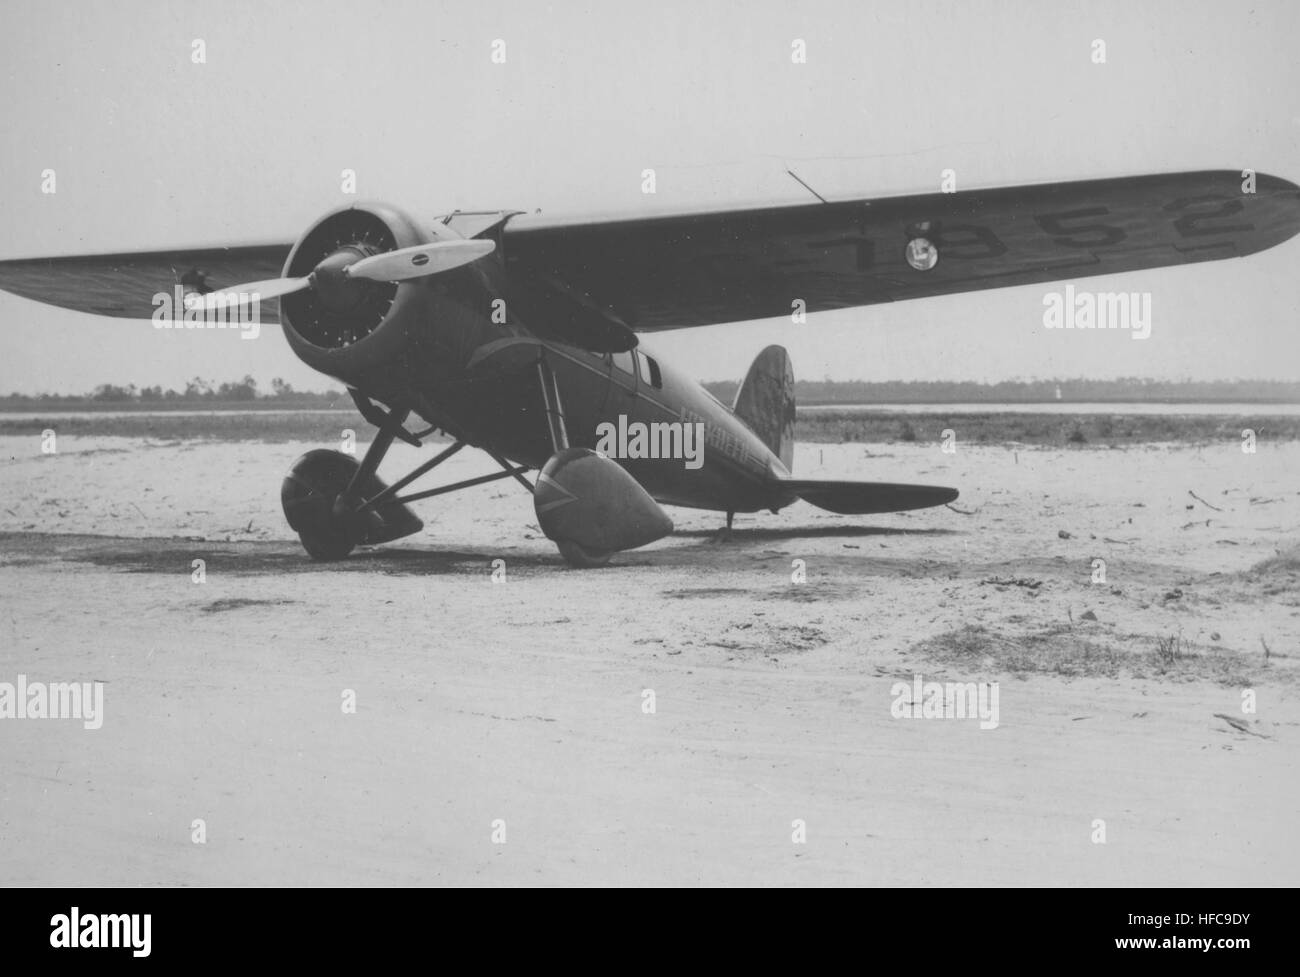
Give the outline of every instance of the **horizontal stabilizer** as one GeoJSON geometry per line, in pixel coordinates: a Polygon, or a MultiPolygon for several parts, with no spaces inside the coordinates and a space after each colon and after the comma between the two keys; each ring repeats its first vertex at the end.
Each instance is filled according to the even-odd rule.
{"type": "Polygon", "coordinates": [[[822,509],[841,514],[870,514],[894,512],[944,505],[955,500],[959,493],[954,488],[905,484],[839,481],[783,479],[779,484],[808,502],[822,509]]]}

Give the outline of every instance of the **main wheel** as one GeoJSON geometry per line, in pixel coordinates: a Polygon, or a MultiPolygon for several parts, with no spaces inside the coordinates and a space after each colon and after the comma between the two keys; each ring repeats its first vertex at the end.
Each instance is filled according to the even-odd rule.
{"type": "Polygon", "coordinates": [[[290,527],[297,531],[304,548],[312,559],[320,561],[335,561],[347,557],[358,543],[357,527],[341,520],[334,512],[334,501],[346,488],[359,466],[355,459],[336,451],[317,449],[299,459],[284,480],[282,487],[282,505],[290,527]]]}
{"type": "Polygon", "coordinates": [[[562,556],[569,565],[578,568],[597,568],[605,566],[611,558],[612,551],[590,550],[573,541],[562,540],[557,542],[557,546],[562,556]]]}
{"type": "Polygon", "coordinates": [[[309,532],[299,531],[300,541],[311,559],[321,562],[330,562],[344,559],[354,550],[355,544],[344,532],[322,529],[309,532]]]}

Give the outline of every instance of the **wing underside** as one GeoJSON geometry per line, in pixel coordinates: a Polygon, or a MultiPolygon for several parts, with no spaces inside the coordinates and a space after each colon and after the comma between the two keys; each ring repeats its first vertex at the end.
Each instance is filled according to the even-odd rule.
{"type": "Polygon", "coordinates": [[[790,315],[796,300],[813,312],[940,295],[1141,270],[1245,255],[1271,247],[1300,232],[1300,188],[1285,180],[1259,173],[1250,192],[1240,171],[1205,171],[627,220],[578,223],[530,215],[512,217],[504,230],[504,253],[511,275],[539,278],[576,290],[638,332],[790,315]],[[909,241],[927,239],[937,251],[937,264],[920,271],[905,258],[909,241]]]}
{"type": "MultiPolygon", "coordinates": [[[[91,314],[121,318],[150,319],[159,307],[154,298],[162,293],[174,297],[176,287],[183,295],[192,292],[203,294],[250,282],[279,278],[290,249],[289,243],[230,247],[186,248],[164,251],[45,258],[0,262],[0,289],[39,302],[91,314]]],[[[278,301],[261,302],[260,322],[278,323],[278,301]]]]}
{"type": "MultiPolygon", "coordinates": [[[[816,312],[940,295],[1140,270],[1247,255],[1274,246],[1300,232],[1300,188],[1283,179],[1258,173],[1251,188],[1238,171],[1205,171],[645,218],[577,221],[523,214],[496,221],[480,233],[499,238],[499,252],[520,295],[544,296],[532,304],[541,334],[579,320],[581,335],[646,331],[787,316],[797,307],[816,312]],[[906,259],[909,242],[927,240],[938,261],[921,271],[906,259]]],[[[0,289],[40,302],[105,316],[150,319],[157,295],[178,288],[202,293],[279,277],[290,248],[287,243],[0,261],[0,289]]],[[[263,322],[277,319],[276,303],[263,304],[263,322]]]]}

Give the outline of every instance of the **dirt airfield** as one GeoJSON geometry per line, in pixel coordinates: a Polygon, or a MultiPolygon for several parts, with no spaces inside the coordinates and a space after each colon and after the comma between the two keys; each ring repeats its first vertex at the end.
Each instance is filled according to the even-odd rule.
{"type": "MultiPolygon", "coordinates": [[[[36,436],[0,436],[0,681],[104,682],[103,728],[71,720],[0,720],[0,875],[9,885],[760,884],[1300,884],[1300,443],[1263,443],[1249,456],[1236,443],[1069,449],[888,444],[801,445],[796,474],[952,484],[963,491],[955,507],[876,517],[839,517],[799,503],[780,514],[739,515],[731,539],[720,538],[721,514],[672,509],[678,533],[598,571],[569,570],[537,528],[528,494],[508,480],[415,504],[424,532],[331,566],[309,563],[279,512],[279,482],[294,457],[316,444],[63,437],[49,456],[36,436]],[[895,718],[896,684],[923,681],[999,683],[996,729],[969,718],[895,718]]],[[[492,463],[466,450],[415,489],[492,471],[492,463]]],[[[427,455],[399,445],[379,472],[391,481],[427,455]]]]}

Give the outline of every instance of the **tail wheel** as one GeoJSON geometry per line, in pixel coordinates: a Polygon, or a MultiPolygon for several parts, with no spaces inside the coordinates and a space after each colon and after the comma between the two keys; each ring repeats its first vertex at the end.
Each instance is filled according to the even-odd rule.
{"type": "Polygon", "coordinates": [[[556,542],[559,552],[568,564],[576,568],[597,568],[605,566],[609,562],[613,551],[588,549],[573,541],[562,540],[556,542]]]}

